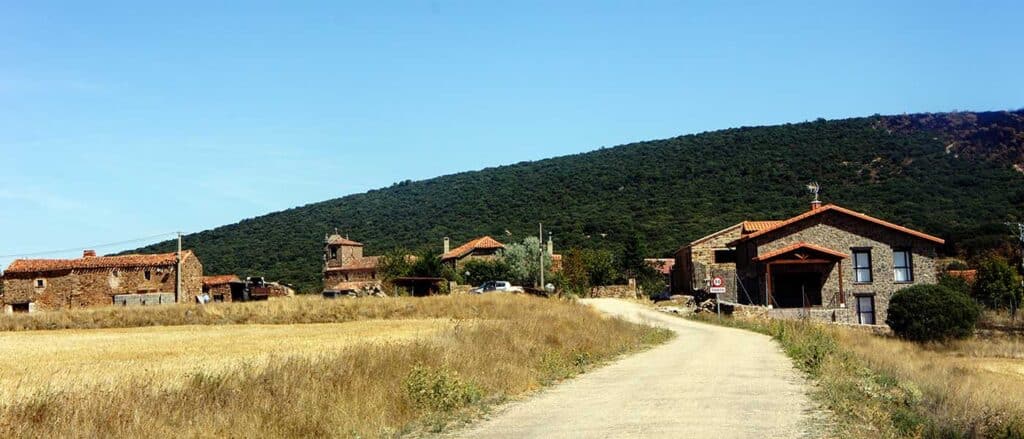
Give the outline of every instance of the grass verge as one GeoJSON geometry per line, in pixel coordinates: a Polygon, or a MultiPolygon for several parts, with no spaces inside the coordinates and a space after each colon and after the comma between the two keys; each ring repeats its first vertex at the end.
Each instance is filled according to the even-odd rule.
{"type": "MultiPolygon", "coordinates": [[[[509,295],[354,300],[323,303],[341,315],[358,319],[387,315],[399,318],[434,318],[444,315],[459,319],[452,328],[406,343],[356,345],[314,357],[280,358],[258,368],[243,364],[215,373],[196,373],[182,378],[183,386],[155,387],[146,379],[129,378],[113,388],[71,392],[42,390],[20,401],[0,406],[0,437],[389,437],[417,431],[439,431],[454,422],[473,418],[490,405],[579,373],[596,364],[672,337],[668,331],[601,316],[588,307],[571,302],[509,295]]],[[[291,322],[300,314],[289,308],[291,322]]],[[[314,316],[330,315],[326,310],[314,316]]]]}
{"type": "Polygon", "coordinates": [[[983,340],[924,346],[859,330],[801,321],[776,320],[766,321],[725,318],[720,320],[713,316],[695,315],[696,320],[751,330],[769,335],[777,339],[798,368],[807,373],[817,384],[812,396],[836,415],[836,435],[840,437],[887,438],[923,437],[928,438],[1024,438],[1024,377],[991,372],[977,366],[985,359],[971,356],[973,352],[1018,352],[1020,340],[1011,338],[999,341],[983,340]]]}

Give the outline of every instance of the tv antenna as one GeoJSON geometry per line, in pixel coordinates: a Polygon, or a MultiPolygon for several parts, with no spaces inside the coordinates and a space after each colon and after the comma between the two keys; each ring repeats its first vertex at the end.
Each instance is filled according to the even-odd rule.
{"type": "Polygon", "coordinates": [[[820,202],[819,198],[820,186],[817,182],[810,182],[806,187],[809,192],[814,196],[814,202],[820,202]]]}

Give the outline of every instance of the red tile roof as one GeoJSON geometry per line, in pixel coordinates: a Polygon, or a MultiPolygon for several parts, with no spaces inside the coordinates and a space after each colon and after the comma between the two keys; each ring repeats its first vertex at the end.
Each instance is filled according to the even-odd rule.
{"type": "MultiPolygon", "coordinates": [[[[169,266],[176,264],[176,253],[164,253],[162,254],[137,254],[114,256],[88,257],[73,259],[17,259],[9,265],[5,273],[37,273],[76,269],[134,268],[169,266]]],[[[184,250],[182,254],[183,259],[194,256],[190,250],[184,250]]]]}
{"type": "Polygon", "coordinates": [[[208,287],[211,286],[222,285],[227,284],[233,282],[239,282],[241,281],[239,277],[232,274],[222,275],[203,276],[202,281],[203,281],[203,285],[208,287]]]}
{"type": "Polygon", "coordinates": [[[944,243],[943,239],[901,226],[832,204],[828,204],[819,208],[810,210],[804,213],[780,222],[772,227],[765,228],[750,234],[743,236],[731,244],[754,238],[795,223],[830,211],[844,214],[882,226],[893,230],[940,244],[944,243]]]}
{"type": "Polygon", "coordinates": [[[774,258],[793,251],[801,249],[806,249],[832,256],[839,259],[847,258],[846,254],[824,247],[804,242],[798,242],[761,255],[755,256],[754,261],[763,261],[774,258]]]}
{"type": "Polygon", "coordinates": [[[646,258],[644,262],[661,273],[665,275],[669,275],[675,263],[675,259],[669,258],[646,258]]]}
{"type": "Polygon", "coordinates": [[[328,245],[334,245],[357,246],[363,246],[363,244],[355,241],[350,240],[337,234],[334,234],[329,237],[327,241],[328,245]]]}
{"type": "Polygon", "coordinates": [[[372,270],[378,268],[380,256],[366,256],[358,259],[346,260],[342,266],[338,267],[331,267],[325,270],[327,271],[342,271],[365,270],[372,270]]]}
{"type": "Polygon", "coordinates": [[[960,278],[971,284],[975,282],[977,275],[977,269],[970,269],[968,270],[948,270],[947,273],[951,276],[960,278]]]}
{"type": "Polygon", "coordinates": [[[482,249],[486,250],[491,249],[502,249],[506,247],[502,244],[489,236],[484,236],[470,241],[440,256],[442,260],[457,259],[463,257],[468,254],[477,249],[482,249]]]}
{"type": "Polygon", "coordinates": [[[765,221],[744,221],[741,223],[742,227],[742,233],[747,234],[759,231],[776,227],[784,221],[778,220],[769,220],[765,221]]]}

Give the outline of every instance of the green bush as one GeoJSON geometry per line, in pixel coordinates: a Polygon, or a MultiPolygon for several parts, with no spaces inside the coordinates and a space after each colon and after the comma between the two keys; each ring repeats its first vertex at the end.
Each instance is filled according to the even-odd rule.
{"type": "Polygon", "coordinates": [[[479,401],[483,393],[481,389],[472,383],[464,382],[455,371],[445,368],[439,370],[416,365],[406,379],[404,383],[407,394],[415,406],[434,412],[449,412],[479,401]]]}
{"type": "Polygon", "coordinates": [[[979,306],[967,295],[939,285],[917,285],[896,292],[890,300],[886,322],[898,337],[920,342],[935,341],[969,337],[973,334],[974,328],[980,316],[979,306]]]}

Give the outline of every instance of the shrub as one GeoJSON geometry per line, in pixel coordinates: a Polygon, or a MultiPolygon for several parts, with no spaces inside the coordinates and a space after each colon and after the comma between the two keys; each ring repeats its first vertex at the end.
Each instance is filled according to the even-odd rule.
{"type": "Polygon", "coordinates": [[[468,383],[459,378],[457,373],[447,368],[435,369],[416,365],[404,383],[407,393],[411,401],[418,407],[437,412],[449,412],[481,400],[482,390],[472,383],[468,383]]]}
{"type": "Polygon", "coordinates": [[[957,338],[966,338],[972,334],[980,315],[980,309],[969,296],[939,285],[917,285],[896,292],[890,300],[886,322],[898,337],[920,342],[947,340],[957,338]]]}
{"type": "Polygon", "coordinates": [[[997,258],[991,258],[981,262],[973,293],[976,298],[987,306],[996,309],[1012,308],[1020,303],[1021,295],[1020,278],[1014,269],[1005,260],[997,258]]]}

